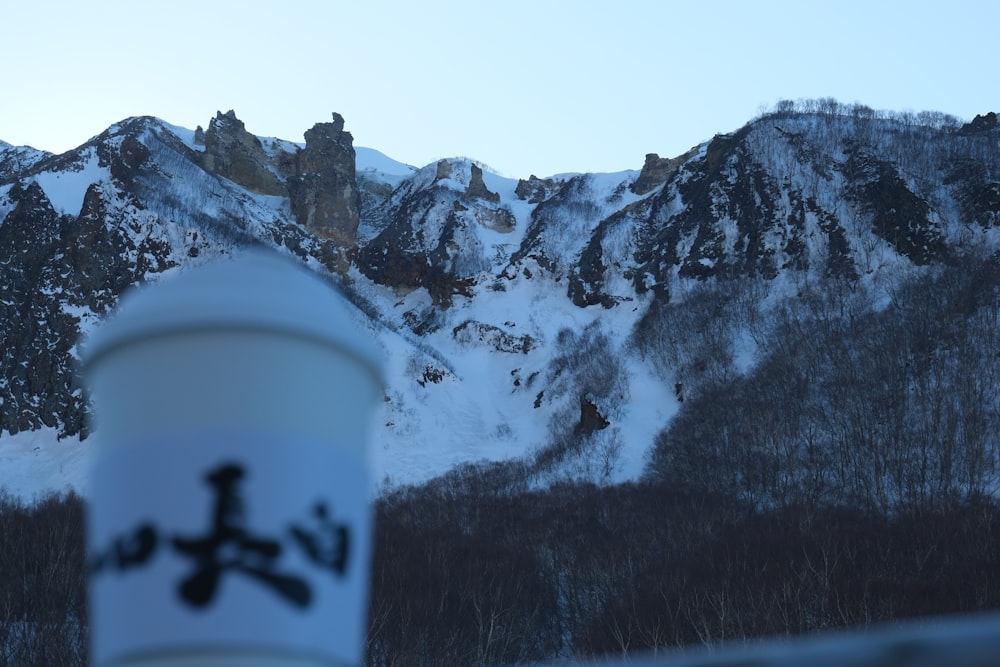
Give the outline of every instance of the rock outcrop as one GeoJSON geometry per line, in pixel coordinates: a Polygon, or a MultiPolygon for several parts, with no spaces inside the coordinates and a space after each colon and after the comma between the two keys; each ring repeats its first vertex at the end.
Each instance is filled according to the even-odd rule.
{"type": "Polygon", "coordinates": [[[514,193],[520,200],[526,200],[532,204],[536,204],[540,203],[549,197],[557,188],[562,183],[558,183],[552,179],[541,179],[534,175],[531,175],[528,180],[520,179],[514,193]]]}
{"type": "Polygon", "coordinates": [[[487,188],[483,179],[483,170],[475,164],[471,164],[471,177],[465,193],[470,197],[480,199],[494,203],[500,203],[500,196],[487,188]]]}
{"type": "Polygon", "coordinates": [[[49,153],[26,146],[13,146],[0,140],[0,182],[12,178],[16,178],[18,174],[25,172],[44,159],[50,156],[49,153]]]}
{"type": "Polygon", "coordinates": [[[640,195],[645,194],[665,183],[681,164],[687,159],[688,155],[677,158],[661,158],[655,153],[648,153],[645,158],[645,162],[639,176],[631,187],[633,192],[640,195]]]}
{"type": "Polygon", "coordinates": [[[222,177],[258,194],[289,197],[291,210],[297,222],[310,233],[349,248],[355,245],[360,216],[360,193],[356,182],[355,155],[352,136],[344,130],[344,119],[335,112],[331,123],[318,123],[305,133],[306,146],[296,151],[272,147],[266,150],[258,138],[247,130],[231,109],[224,114],[220,111],[212,120],[207,131],[195,130],[195,145],[203,144],[205,149],[201,156],[201,165],[205,170],[222,177]]]}
{"type": "Polygon", "coordinates": [[[349,248],[355,244],[360,215],[360,195],[356,181],[356,163],[352,135],[344,130],[344,118],[335,112],[331,123],[318,123],[305,133],[306,146],[295,155],[295,174],[287,179],[292,211],[298,223],[314,234],[331,239],[349,248]]]}
{"type": "Polygon", "coordinates": [[[966,124],[959,129],[959,134],[967,135],[983,133],[989,132],[997,129],[1000,125],[998,122],[997,114],[994,112],[989,112],[984,115],[978,115],[970,122],[966,124]]]}
{"type": "Polygon", "coordinates": [[[207,171],[228,179],[256,193],[270,195],[284,195],[288,192],[281,180],[272,170],[267,156],[258,138],[246,130],[244,123],[237,118],[233,110],[224,113],[220,112],[212,119],[204,136],[205,151],[202,155],[202,165],[207,171]]]}
{"type": "Polygon", "coordinates": [[[443,159],[438,161],[436,167],[436,171],[434,179],[435,182],[439,180],[451,177],[452,169],[451,165],[447,160],[443,159]]]}

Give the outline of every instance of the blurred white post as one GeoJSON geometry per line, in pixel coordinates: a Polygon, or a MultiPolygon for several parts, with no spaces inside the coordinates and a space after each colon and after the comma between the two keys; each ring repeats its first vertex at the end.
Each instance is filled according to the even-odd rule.
{"type": "Polygon", "coordinates": [[[84,345],[84,375],[94,398],[96,450],[88,531],[91,566],[91,657],[93,666],[281,666],[360,665],[363,660],[370,566],[371,522],[366,452],[376,405],[382,395],[379,348],[360,329],[341,296],[316,276],[278,255],[255,252],[188,270],[125,296],[116,314],[84,345]]]}

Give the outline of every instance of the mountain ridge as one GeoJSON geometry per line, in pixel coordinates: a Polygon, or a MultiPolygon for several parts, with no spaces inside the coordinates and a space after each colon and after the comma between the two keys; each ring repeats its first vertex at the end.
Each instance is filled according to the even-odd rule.
{"type": "Polygon", "coordinates": [[[828,102],[779,106],[731,134],[721,134],[674,159],[648,154],[641,170],[604,174],[572,174],[516,181],[491,173],[473,160],[451,157],[417,169],[354,145],[338,114],[299,143],[250,135],[232,112],[218,114],[204,135],[149,117],[128,118],[62,156],[0,143],[0,244],[8,255],[1,271],[5,342],[0,437],[45,429],[87,448],[86,401],[74,370],[75,345],[130,286],[251,245],[266,245],[297,258],[327,277],[352,299],[389,358],[389,384],[373,455],[375,473],[391,485],[429,479],[459,465],[485,460],[520,462],[539,485],[569,478],[611,483],[644,475],[658,436],[697,397],[750,372],[773,351],[759,332],[774,309],[819,283],[864,295],[865,308],[876,309],[909,279],[996,251],[1000,154],[995,123],[988,114],[965,125],[942,114],[881,114],[828,102]],[[721,312],[742,308],[747,322],[683,311],[707,288],[741,304],[719,306],[721,312]],[[691,328],[683,334],[661,330],[654,313],[681,314],[691,328]],[[325,147],[311,158],[310,136],[325,147]],[[680,334],[702,342],[677,342],[680,334]]]}

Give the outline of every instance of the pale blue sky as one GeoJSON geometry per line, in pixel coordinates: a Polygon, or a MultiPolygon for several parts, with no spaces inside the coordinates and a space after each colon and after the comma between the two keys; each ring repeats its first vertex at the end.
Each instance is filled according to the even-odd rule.
{"type": "Polygon", "coordinates": [[[0,140],[59,152],[74,147],[118,120],[135,115],[152,115],[188,128],[207,124],[216,111],[234,109],[252,133],[301,141],[304,130],[341,112],[357,146],[374,148],[417,167],[449,156],[471,156],[509,177],[639,169],[649,151],[672,157],[719,132],[735,130],[776,100],[825,97],[896,111],[942,111],[968,120],[978,113],[998,111],[996,30],[1000,23],[1000,1],[972,0],[708,1],[605,0],[381,1],[277,0],[138,2],[130,0],[4,2],[0,12],[0,41],[7,56],[0,83],[0,140]]]}

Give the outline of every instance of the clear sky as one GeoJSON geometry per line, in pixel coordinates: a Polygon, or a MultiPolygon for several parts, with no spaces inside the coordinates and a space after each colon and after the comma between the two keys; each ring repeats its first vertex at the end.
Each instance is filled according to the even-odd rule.
{"type": "Polygon", "coordinates": [[[175,0],[153,4],[131,0],[35,0],[1,3],[0,43],[6,56],[0,79],[0,140],[60,152],[75,147],[120,119],[149,114],[188,128],[207,124],[218,110],[234,109],[252,133],[302,142],[303,131],[339,111],[358,146],[373,147],[402,162],[422,166],[445,156],[471,156],[509,177],[639,169],[647,152],[673,157],[720,132],[734,131],[777,100],[827,97],[888,111],[942,111],[966,119],[999,108],[996,68],[1000,3],[993,0],[837,0],[714,0],[380,0],[175,0]]]}

